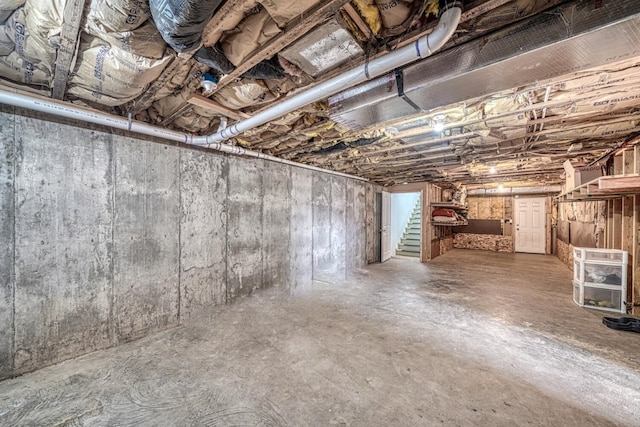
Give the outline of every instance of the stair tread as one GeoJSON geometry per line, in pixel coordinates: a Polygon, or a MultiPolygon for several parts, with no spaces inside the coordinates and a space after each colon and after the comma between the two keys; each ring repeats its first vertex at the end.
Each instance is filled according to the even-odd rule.
{"type": "Polygon", "coordinates": [[[418,244],[399,244],[398,248],[399,247],[404,248],[418,248],[421,246],[418,244]]]}
{"type": "Polygon", "coordinates": [[[397,255],[413,257],[419,257],[419,253],[413,253],[409,252],[397,251],[396,254],[397,255]]]}

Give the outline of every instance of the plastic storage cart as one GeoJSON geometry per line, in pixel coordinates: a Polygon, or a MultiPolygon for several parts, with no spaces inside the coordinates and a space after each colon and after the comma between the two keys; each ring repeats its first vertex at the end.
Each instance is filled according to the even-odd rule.
{"type": "Polygon", "coordinates": [[[575,247],[574,254],[573,298],[579,306],[608,311],[626,313],[626,296],[628,254],[626,251],[610,249],[580,248],[575,247]]]}

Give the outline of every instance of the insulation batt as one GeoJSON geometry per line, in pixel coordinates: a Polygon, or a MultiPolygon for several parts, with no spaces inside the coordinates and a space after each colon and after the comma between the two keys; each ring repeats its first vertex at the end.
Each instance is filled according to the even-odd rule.
{"type": "Polygon", "coordinates": [[[62,16],[57,13],[57,8],[64,5],[52,3],[37,5],[33,0],[26,3],[24,7],[16,11],[6,23],[13,38],[16,53],[22,58],[42,69],[46,69],[49,74],[53,74],[53,66],[56,56],[56,50],[54,46],[58,41],[62,23],[62,16]]]}
{"type": "Polygon", "coordinates": [[[99,38],[84,34],[81,39],[77,63],[70,77],[69,84],[69,93],[84,99],[110,106],[120,105],[135,98],[143,93],[147,85],[158,77],[171,59],[170,55],[158,60],[133,54],[114,47],[99,38]]]}
{"type": "Polygon", "coordinates": [[[374,0],[354,0],[353,2],[369,27],[374,34],[378,35],[381,29],[382,25],[382,21],[380,16],[380,12],[375,4],[374,0]]]}
{"type": "Polygon", "coordinates": [[[229,84],[218,91],[214,96],[215,100],[226,107],[236,110],[260,103],[274,100],[275,96],[271,93],[265,84],[257,80],[246,80],[240,82],[229,84]]]}
{"type": "Polygon", "coordinates": [[[266,10],[261,10],[260,12],[250,15],[243,20],[236,31],[228,33],[222,40],[222,49],[230,62],[237,66],[241,64],[247,56],[281,32],[275,21],[271,17],[266,10]]]}
{"type": "Polygon", "coordinates": [[[40,9],[31,2],[14,11],[4,25],[0,26],[0,75],[15,82],[47,87],[51,79],[53,63],[55,59],[55,48],[49,45],[48,35],[55,37],[59,32],[54,21],[59,17],[54,10],[47,9],[54,7],[55,3],[40,5],[40,9]],[[38,30],[34,32],[29,30],[28,21],[38,30]],[[42,19],[42,26],[32,23],[42,19]]]}
{"type": "Polygon", "coordinates": [[[165,84],[153,94],[151,98],[145,103],[143,108],[148,107],[154,101],[171,97],[173,94],[180,93],[182,88],[189,85],[199,84],[202,78],[202,76],[208,69],[208,67],[192,59],[188,61],[180,64],[176,70],[171,74],[171,78],[165,82],[165,84]]]}
{"type": "Polygon", "coordinates": [[[380,12],[383,25],[385,29],[393,29],[403,24],[411,15],[413,4],[413,0],[408,1],[396,0],[376,0],[375,2],[380,12]]]}
{"type": "Polygon", "coordinates": [[[25,0],[3,0],[0,3],[0,24],[4,24],[9,17],[15,10],[24,5],[25,0]]]}
{"type": "Polygon", "coordinates": [[[160,33],[165,41],[177,52],[187,52],[195,50],[200,47],[202,33],[207,23],[223,0],[208,0],[204,1],[194,0],[189,1],[179,0],[150,0],[149,4],[154,21],[160,33]]]}
{"type": "Polygon", "coordinates": [[[482,31],[484,31],[495,26],[508,23],[519,17],[527,16],[536,11],[548,6],[548,0],[516,0],[496,8],[489,13],[479,16],[475,22],[475,26],[482,31]]]}
{"type": "Polygon", "coordinates": [[[50,75],[47,70],[41,69],[20,57],[15,51],[6,56],[0,57],[0,75],[13,81],[33,85],[39,85],[48,86],[50,79],[50,75]]]}
{"type": "Polygon", "coordinates": [[[186,91],[182,91],[170,96],[165,97],[153,103],[152,109],[156,111],[161,117],[168,117],[175,111],[179,108],[186,103],[190,95],[186,91]]]}
{"type": "Polygon", "coordinates": [[[265,79],[264,81],[267,86],[271,92],[277,95],[283,95],[297,88],[296,84],[289,78],[282,78],[278,79],[265,79]]]}
{"type": "Polygon", "coordinates": [[[158,32],[154,24],[150,20],[146,22],[141,26],[133,30],[119,31],[108,30],[102,21],[89,20],[89,15],[85,21],[84,30],[88,33],[109,42],[111,46],[127,52],[150,58],[160,59],[165,55],[166,44],[158,32]]]}
{"type": "Polygon", "coordinates": [[[190,132],[197,132],[210,127],[218,122],[217,114],[205,111],[205,110],[196,108],[193,111],[184,113],[174,121],[174,124],[190,132]]]}
{"type": "MultiPolygon", "coordinates": [[[[132,31],[142,26],[148,19],[151,15],[148,0],[89,0],[85,8],[86,12],[85,25],[89,28],[96,24],[100,26],[104,32],[121,32],[132,31]]],[[[93,34],[98,36],[101,34],[93,34]]]]}
{"type": "Polygon", "coordinates": [[[219,31],[207,34],[206,42],[205,46],[213,46],[220,40],[224,32],[233,30],[237,28],[245,17],[245,16],[249,14],[253,8],[257,5],[257,2],[247,2],[242,4],[243,8],[235,8],[229,11],[222,16],[222,21],[219,25],[219,31]]]}
{"type": "Polygon", "coordinates": [[[11,36],[9,33],[11,29],[5,25],[0,25],[0,57],[9,55],[15,49],[15,45],[11,36]]]}
{"type": "Polygon", "coordinates": [[[294,1],[284,0],[260,0],[260,2],[278,25],[282,28],[290,21],[314,6],[319,3],[319,0],[298,0],[294,1]]]}

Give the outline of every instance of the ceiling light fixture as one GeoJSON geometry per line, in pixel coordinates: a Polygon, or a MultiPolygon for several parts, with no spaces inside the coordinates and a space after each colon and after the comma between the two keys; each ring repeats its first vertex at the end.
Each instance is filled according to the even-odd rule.
{"type": "Polygon", "coordinates": [[[496,172],[496,168],[495,166],[491,166],[489,170],[489,171],[491,174],[495,174],[496,172]]]}
{"type": "Polygon", "coordinates": [[[504,189],[504,187],[502,183],[501,182],[498,186],[498,191],[503,191],[504,189]]]}
{"type": "Polygon", "coordinates": [[[437,115],[433,117],[432,122],[432,126],[434,131],[439,133],[443,131],[444,129],[444,116],[440,115],[437,115]]]}

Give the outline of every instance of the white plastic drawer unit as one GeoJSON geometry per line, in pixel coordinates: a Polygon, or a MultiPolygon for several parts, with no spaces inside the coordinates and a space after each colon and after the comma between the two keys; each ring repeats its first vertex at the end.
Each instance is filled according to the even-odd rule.
{"type": "Polygon", "coordinates": [[[627,271],[628,253],[625,251],[610,249],[580,248],[574,248],[574,280],[595,285],[609,285],[626,286],[626,277],[627,271]]]}
{"type": "Polygon", "coordinates": [[[601,285],[615,285],[619,287],[626,283],[626,264],[622,265],[605,265],[597,263],[591,263],[574,261],[574,280],[587,284],[601,285]]]}
{"type": "Polygon", "coordinates": [[[626,294],[628,254],[626,251],[610,249],[580,248],[574,248],[573,300],[581,306],[602,310],[626,313],[626,294]]]}
{"type": "Polygon", "coordinates": [[[623,301],[621,289],[609,289],[584,285],[583,290],[583,305],[587,307],[620,312],[626,308],[623,301]]]}
{"type": "Polygon", "coordinates": [[[613,264],[618,265],[623,264],[627,265],[628,255],[627,251],[612,249],[582,248],[576,247],[574,250],[574,259],[577,260],[591,262],[602,262],[606,264],[613,264]]]}
{"type": "Polygon", "coordinates": [[[573,283],[573,299],[575,303],[581,306],[583,306],[583,285],[579,282],[574,280],[573,283]]]}

